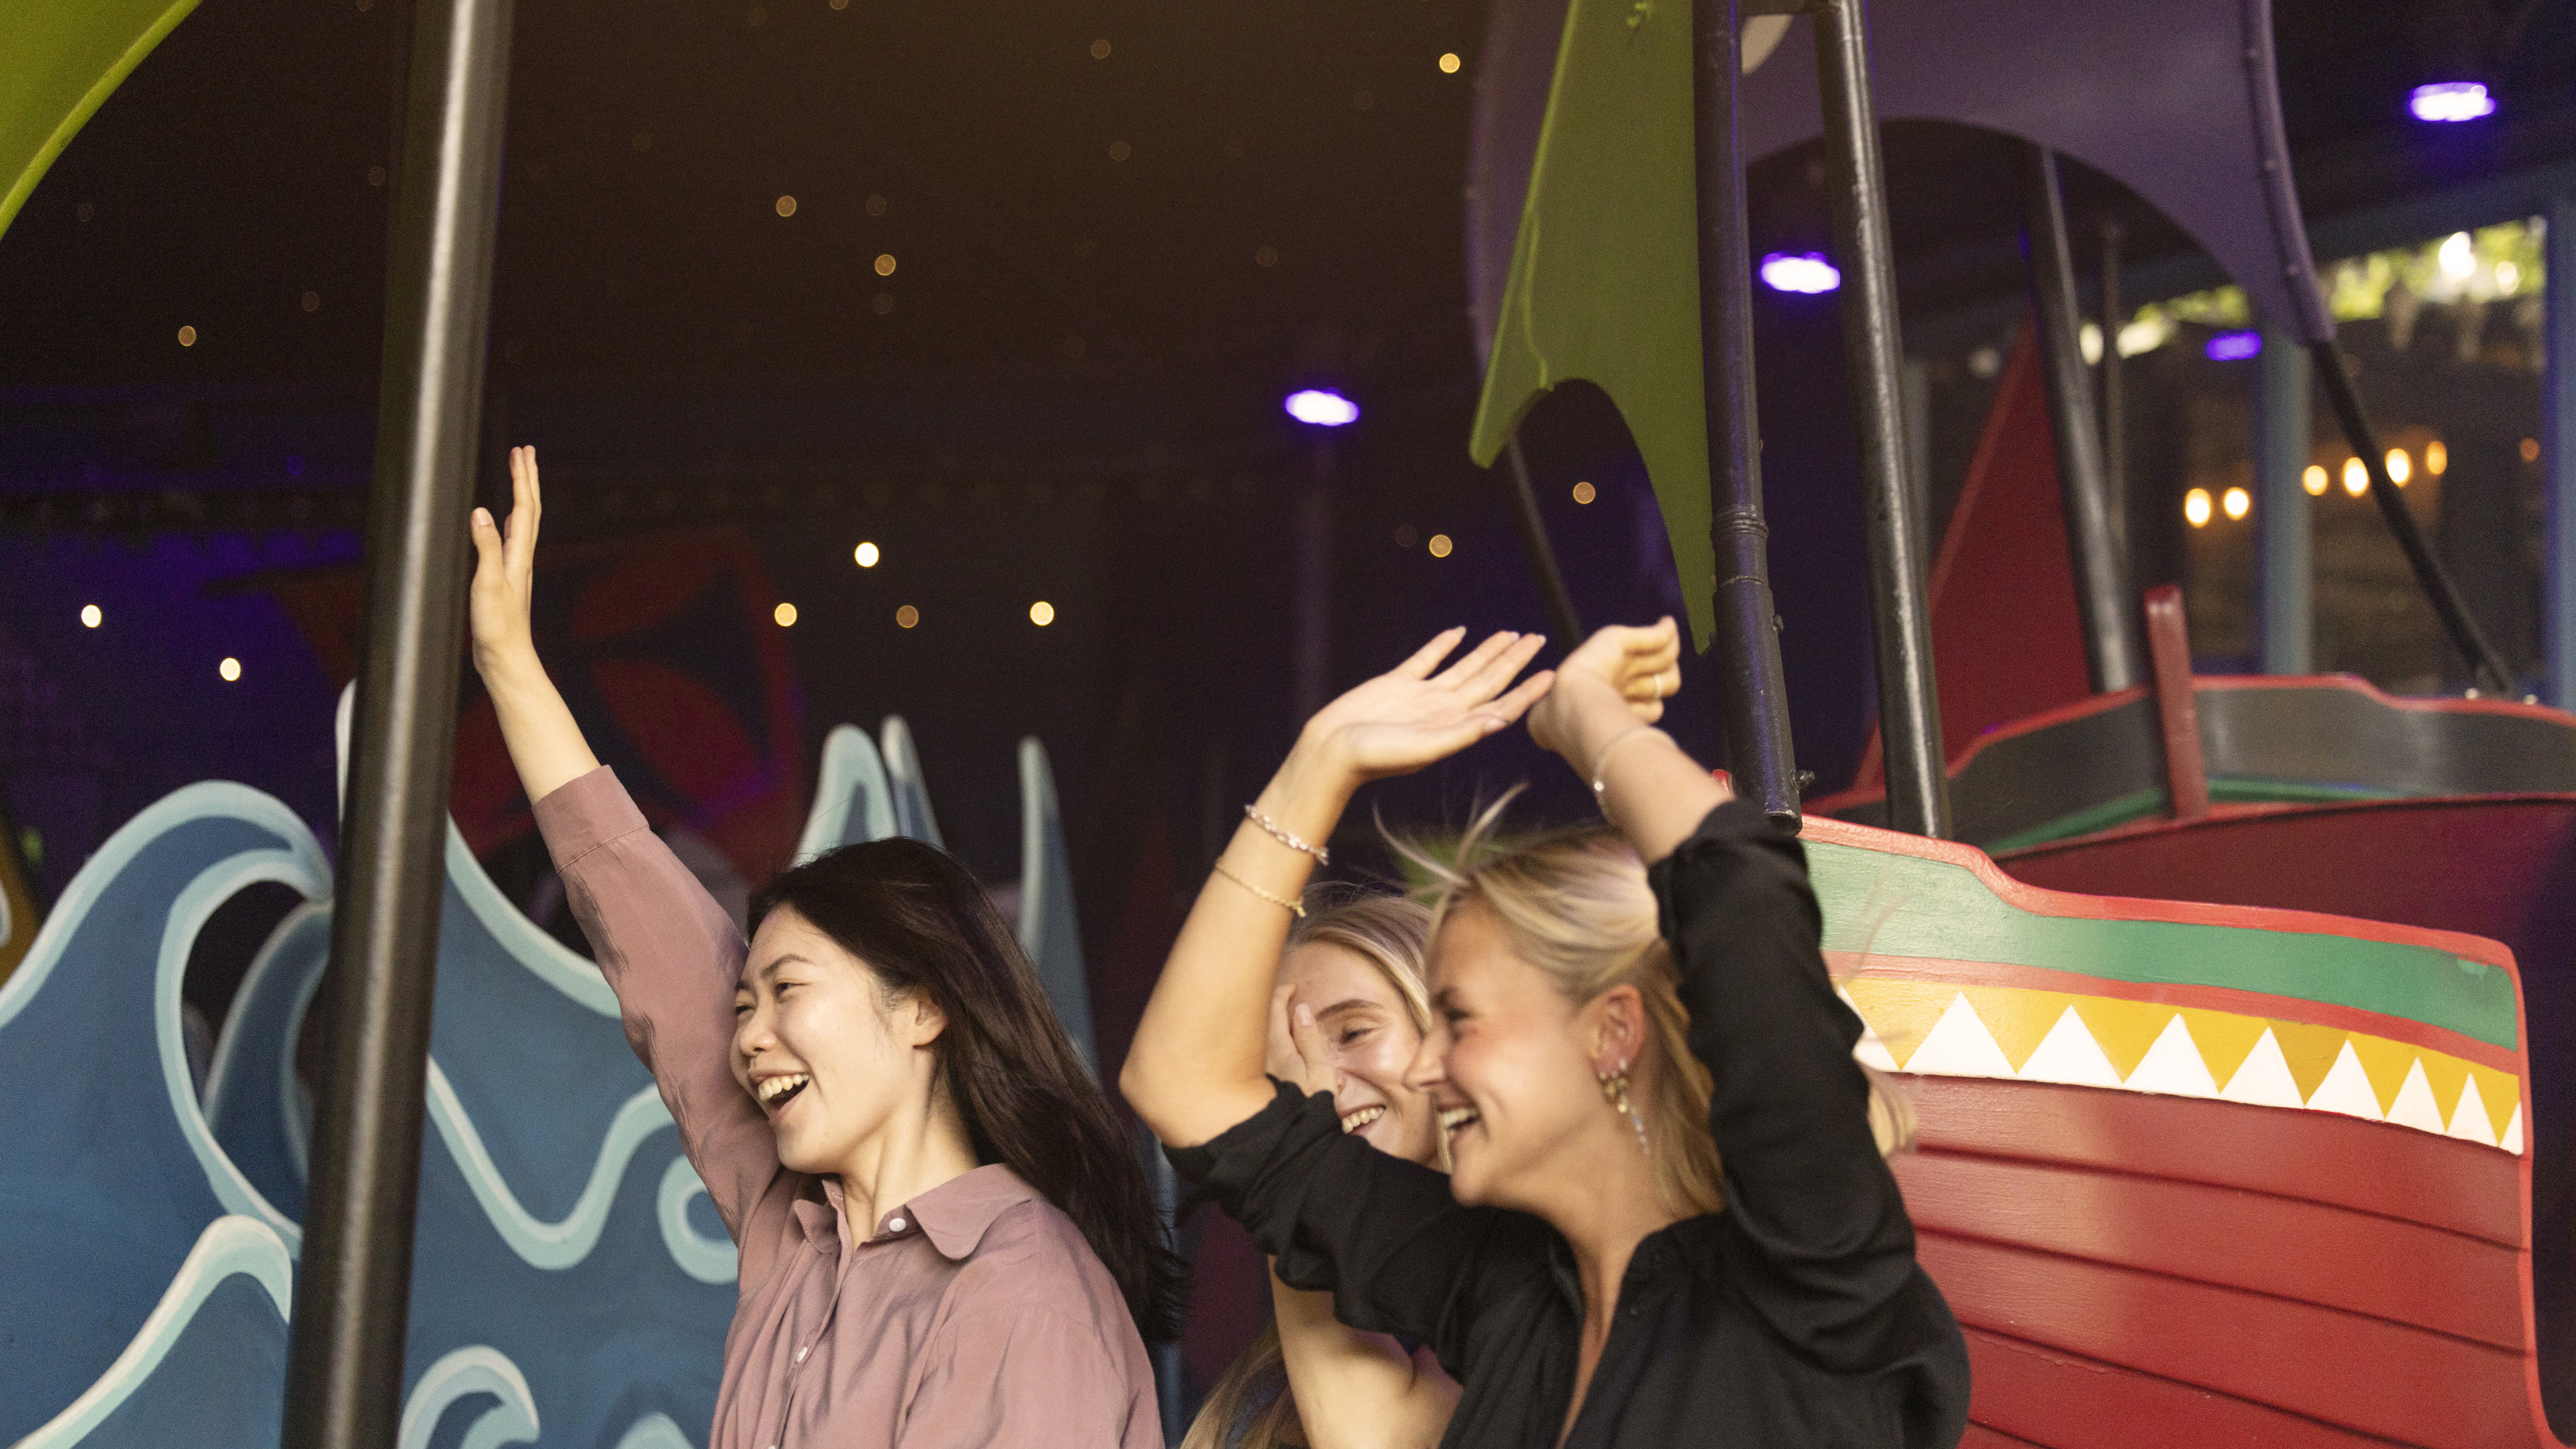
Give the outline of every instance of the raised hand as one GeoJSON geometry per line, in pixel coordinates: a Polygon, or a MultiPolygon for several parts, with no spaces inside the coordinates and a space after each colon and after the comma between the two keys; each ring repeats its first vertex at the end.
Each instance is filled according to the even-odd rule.
{"type": "Polygon", "coordinates": [[[1365,682],[1335,699],[1306,723],[1299,748],[1318,751],[1355,782],[1409,773],[1446,757],[1509,725],[1546,693],[1554,676],[1543,670],[1513,687],[1511,683],[1545,642],[1542,636],[1499,632],[1442,670],[1439,665],[1464,637],[1464,628],[1453,628],[1438,635],[1393,670],[1365,682]]]}
{"type": "Polygon", "coordinates": [[[478,557],[469,595],[469,615],[476,666],[487,678],[497,668],[534,659],[530,622],[534,552],[542,508],[538,469],[533,445],[510,450],[514,502],[505,534],[483,507],[474,508],[469,526],[478,557]]]}
{"type": "Polygon", "coordinates": [[[1556,668],[1556,684],[1530,715],[1531,736],[1544,747],[1563,754],[1577,739],[1576,716],[1587,709],[1598,714],[1605,701],[1616,701],[1637,723],[1657,723],[1664,711],[1664,700],[1680,690],[1679,637],[1676,622],[1668,615],[1653,625],[1640,627],[1612,625],[1599,629],[1556,668]]]}

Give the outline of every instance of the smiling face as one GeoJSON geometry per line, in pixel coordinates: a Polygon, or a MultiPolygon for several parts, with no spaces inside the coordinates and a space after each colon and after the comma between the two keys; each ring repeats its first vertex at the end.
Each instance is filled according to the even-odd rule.
{"type": "Polygon", "coordinates": [[[1346,1130],[1360,1135],[1381,1151],[1426,1165],[1436,1165],[1435,1122],[1428,1096],[1405,1085],[1404,1076],[1422,1040],[1398,991],[1375,964],[1355,950],[1326,940],[1297,946],[1282,959],[1279,982],[1296,988],[1296,1000],[1313,1006],[1318,1026],[1332,1050],[1337,1077],[1335,1104],[1346,1130]]]}
{"type": "Polygon", "coordinates": [[[1616,1118],[1605,1110],[1592,1059],[1597,1029],[1589,1011],[1572,1005],[1544,972],[1515,955],[1488,908],[1471,902],[1451,910],[1434,939],[1429,961],[1434,1023],[1406,1078],[1430,1096],[1449,1147],[1453,1196],[1461,1203],[1541,1210],[1546,1186],[1562,1186],[1549,1165],[1567,1161],[1616,1118]]]}
{"type": "Polygon", "coordinates": [[[780,1162],[791,1170],[814,1174],[840,1173],[889,1120],[926,1098],[936,1065],[928,1048],[945,1022],[936,1009],[909,997],[887,1002],[878,978],[865,964],[787,906],[766,915],[752,941],[735,999],[734,1074],[773,1125],[780,1162]]]}

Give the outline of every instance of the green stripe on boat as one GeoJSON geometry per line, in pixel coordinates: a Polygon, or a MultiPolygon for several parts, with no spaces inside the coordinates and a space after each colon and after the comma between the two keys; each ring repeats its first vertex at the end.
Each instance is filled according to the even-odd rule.
{"type": "Polygon", "coordinates": [[[2347,1007],[2420,1022],[2509,1050],[2519,1049],[2517,1005],[2511,979],[2503,970],[2432,948],[2326,934],[2195,924],[2043,916],[2009,905],[1963,866],[1809,840],[1810,873],[1824,908],[1826,950],[1995,963],[2074,973],[2116,981],[2229,988],[2347,1007]]]}

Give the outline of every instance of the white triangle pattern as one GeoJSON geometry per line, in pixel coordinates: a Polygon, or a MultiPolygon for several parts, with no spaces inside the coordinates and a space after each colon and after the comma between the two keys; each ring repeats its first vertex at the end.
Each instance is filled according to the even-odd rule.
{"type": "Polygon", "coordinates": [[[2387,1113],[2389,1122],[2437,1134],[2444,1133],[2444,1125],[2420,1057],[2412,1063],[2387,1113]]]}
{"type": "Polygon", "coordinates": [[[2024,1063],[2019,1073],[2021,1079],[2095,1087],[2120,1087],[2119,1075],[2074,1008],[2070,1004],[2024,1063]]]}
{"type": "Polygon", "coordinates": [[[2446,1135],[2497,1146],[2490,1118],[2474,1074],[2470,1074],[2465,1082],[2446,1135]]]}
{"type": "Polygon", "coordinates": [[[2010,1062],[1962,992],[1954,997],[1904,1068],[1915,1073],[2012,1079],[2016,1074],[2010,1062]]]}
{"type": "Polygon", "coordinates": [[[2329,1111],[2373,1121],[2385,1120],[2373,1087],[2350,1042],[2345,1040],[2335,1060],[2306,1104],[2310,1109],[2329,1111]]]}
{"type": "MultiPolygon", "coordinates": [[[[1853,1056],[1866,1065],[1892,1072],[2033,1081],[2225,1100],[2244,1104],[2329,1111],[2496,1146],[2519,1155],[2523,1150],[2522,1105],[2517,1102],[2499,1141],[2473,1074],[2464,1082],[2461,1097],[2445,1129],[2422,1059],[2415,1059],[2385,1113],[2351,1042],[2346,1040],[2316,1091],[2302,1098],[2275,1033],[2268,1026],[2223,1089],[2217,1085],[2183,1015],[2173,1015],[2124,1082],[2077,1010],[2068,1005],[2017,1072],[1963,991],[1954,995],[1912,1056],[1901,1065],[1867,1020],[1853,1056]]],[[[1858,1004],[1838,983],[1835,993],[1859,1014],[1858,1004]]]]}
{"type": "Polygon", "coordinates": [[[2201,1052],[2189,1032],[2185,1019],[2178,1013],[2174,1015],[2127,1078],[2125,1085],[2131,1090],[2201,1098],[2215,1098],[2219,1091],[2201,1052]]]}

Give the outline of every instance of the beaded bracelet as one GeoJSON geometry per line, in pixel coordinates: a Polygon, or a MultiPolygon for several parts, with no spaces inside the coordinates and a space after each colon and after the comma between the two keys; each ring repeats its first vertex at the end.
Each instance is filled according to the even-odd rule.
{"type": "Polygon", "coordinates": [[[1284,845],[1294,850],[1310,855],[1321,865],[1330,865],[1328,848],[1311,845],[1276,822],[1251,803],[1244,807],[1246,817],[1262,830],[1284,845]]]}

